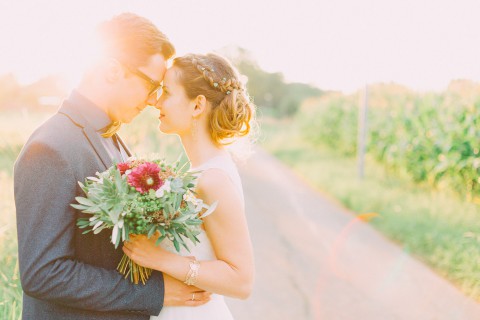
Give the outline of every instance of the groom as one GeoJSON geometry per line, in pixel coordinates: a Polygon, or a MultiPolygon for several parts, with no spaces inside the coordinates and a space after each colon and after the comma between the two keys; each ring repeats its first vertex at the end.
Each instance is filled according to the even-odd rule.
{"type": "Polygon", "coordinates": [[[76,197],[83,194],[77,182],[104,170],[115,161],[124,161],[131,153],[115,132],[121,123],[128,123],[148,105],[156,105],[156,95],[166,70],[166,61],[174,55],[174,47],[165,36],[147,19],[131,14],[122,14],[100,25],[98,30],[104,53],[85,74],[79,85],[62,105],[58,112],[36,130],[25,145],[15,165],[14,182],[17,220],[20,275],[23,291],[23,319],[49,320],[56,319],[110,319],[114,320],[131,319],[148,319],[150,315],[159,315],[163,305],[178,305],[199,306],[209,301],[209,294],[155,271],[145,285],[135,285],[124,279],[115,269],[123,254],[122,250],[115,250],[109,239],[109,232],[83,234],[75,224],[81,214],[70,206],[76,197]]]}

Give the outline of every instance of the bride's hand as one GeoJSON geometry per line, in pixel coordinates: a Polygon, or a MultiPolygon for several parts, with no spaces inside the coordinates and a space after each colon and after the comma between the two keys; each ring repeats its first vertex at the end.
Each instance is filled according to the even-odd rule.
{"type": "Polygon", "coordinates": [[[159,236],[159,233],[153,235],[149,238],[144,235],[130,235],[130,239],[124,242],[123,251],[129,258],[139,265],[156,270],[161,271],[158,266],[158,262],[166,258],[166,256],[170,254],[168,251],[159,246],[155,245],[156,242],[159,236]]]}

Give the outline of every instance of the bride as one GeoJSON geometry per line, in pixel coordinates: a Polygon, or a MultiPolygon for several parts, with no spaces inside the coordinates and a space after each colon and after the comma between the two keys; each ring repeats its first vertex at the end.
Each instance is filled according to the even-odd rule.
{"type": "MultiPolygon", "coordinates": [[[[215,54],[199,55],[192,54],[176,58],[164,78],[163,92],[156,106],[160,111],[160,130],[165,133],[179,135],[190,162],[192,171],[200,171],[196,188],[199,197],[206,203],[211,204],[218,200],[218,205],[214,212],[203,219],[202,231],[198,237],[200,241],[196,246],[189,242],[190,253],[183,249],[178,255],[173,249],[170,240],[163,240],[160,246],[155,246],[156,237],[136,235],[124,244],[123,251],[136,263],[153,269],[212,293],[211,299],[208,303],[198,307],[164,307],[157,317],[152,316],[150,320],[197,319],[233,319],[224,301],[223,296],[245,299],[251,294],[254,275],[253,253],[246,220],[242,185],[235,165],[224,146],[237,138],[248,134],[254,118],[254,108],[235,68],[224,58],[215,54]]],[[[195,300],[195,292],[190,299],[195,300]]]]}

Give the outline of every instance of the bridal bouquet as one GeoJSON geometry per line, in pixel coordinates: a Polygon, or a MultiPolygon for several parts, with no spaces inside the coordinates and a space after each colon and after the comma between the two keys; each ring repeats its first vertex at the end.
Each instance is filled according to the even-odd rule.
{"type": "MultiPolygon", "coordinates": [[[[189,250],[185,242],[185,238],[190,239],[194,245],[199,242],[197,236],[200,232],[201,218],[209,214],[215,209],[216,203],[210,206],[205,204],[202,200],[196,197],[194,191],[196,176],[196,172],[188,172],[185,165],[181,166],[178,161],[173,165],[169,165],[163,160],[149,160],[131,158],[126,162],[115,164],[102,173],[97,173],[95,177],[88,177],[84,184],[78,182],[87,197],[76,197],[77,204],[72,204],[73,207],[92,216],[78,219],[77,224],[80,228],[87,228],[84,234],[90,232],[97,234],[105,229],[111,229],[111,241],[117,248],[120,243],[129,239],[129,234],[143,234],[150,237],[157,232],[161,233],[157,245],[165,238],[172,241],[178,252],[182,246],[189,250]]],[[[116,269],[126,277],[130,275],[131,281],[138,285],[139,279],[144,284],[151,274],[152,270],[136,264],[125,254],[116,269]]]]}

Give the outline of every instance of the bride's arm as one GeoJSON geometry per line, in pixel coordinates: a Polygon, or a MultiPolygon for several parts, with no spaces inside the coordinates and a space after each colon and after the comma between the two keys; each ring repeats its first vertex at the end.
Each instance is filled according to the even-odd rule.
{"type": "MultiPolygon", "coordinates": [[[[195,286],[210,292],[243,299],[247,298],[250,294],[253,286],[254,268],[252,248],[245,215],[244,204],[234,185],[227,175],[221,171],[216,169],[204,172],[199,180],[197,191],[206,204],[218,201],[218,205],[214,213],[204,218],[204,225],[213,247],[217,260],[205,261],[200,261],[200,267],[195,286]]],[[[154,246],[154,240],[136,236],[133,242],[125,245],[124,252],[139,264],[166,273],[184,282],[190,267],[191,258],[183,257],[154,246]]]]}

